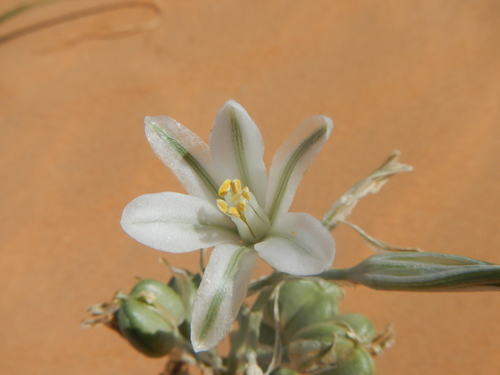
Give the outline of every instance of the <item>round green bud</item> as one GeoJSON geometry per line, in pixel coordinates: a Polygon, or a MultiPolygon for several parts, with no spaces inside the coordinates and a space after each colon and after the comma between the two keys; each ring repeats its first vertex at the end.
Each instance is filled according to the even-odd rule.
{"type": "MultiPolygon", "coordinates": [[[[313,324],[330,320],[338,315],[338,302],[342,298],[343,294],[342,288],[333,283],[320,280],[291,280],[282,285],[279,292],[279,309],[280,323],[282,331],[282,339],[286,342],[298,331],[303,328],[313,324]]],[[[274,319],[273,310],[274,302],[271,300],[265,308],[263,321],[270,326],[274,328],[274,319]]]]}
{"type": "Polygon", "coordinates": [[[355,313],[339,315],[334,321],[340,324],[344,324],[349,327],[353,329],[363,344],[367,344],[371,342],[375,336],[376,332],[375,326],[373,324],[367,317],[361,314],[355,313]]]}
{"type": "Polygon", "coordinates": [[[173,327],[164,316],[158,314],[158,312],[148,304],[134,297],[130,297],[124,301],[117,313],[118,324],[121,333],[138,351],[150,357],[160,357],[166,355],[175,347],[176,341],[176,336],[173,327]]]}
{"type": "Polygon", "coordinates": [[[374,361],[372,357],[362,346],[358,346],[353,352],[351,356],[340,361],[338,361],[335,368],[331,370],[320,373],[322,375],[375,375],[375,365],[374,361]]]}
{"type": "Polygon", "coordinates": [[[137,283],[132,290],[130,294],[131,297],[143,297],[148,301],[150,305],[154,306],[155,302],[159,305],[159,313],[167,314],[169,318],[173,318],[177,326],[185,320],[185,310],[181,299],[177,293],[170,287],[159,281],[152,279],[144,279],[137,283]],[[154,301],[150,301],[148,297],[153,295],[154,301]]]}
{"type": "Polygon", "coordinates": [[[310,371],[319,368],[328,367],[335,363],[351,356],[353,351],[356,347],[357,343],[349,337],[347,329],[337,324],[330,322],[322,322],[304,328],[296,333],[288,346],[289,357],[295,368],[299,371],[310,371]]]}

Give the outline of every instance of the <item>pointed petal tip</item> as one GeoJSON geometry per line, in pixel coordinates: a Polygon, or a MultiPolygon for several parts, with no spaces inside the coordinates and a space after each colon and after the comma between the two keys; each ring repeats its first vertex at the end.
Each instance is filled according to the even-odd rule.
{"type": "Polygon", "coordinates": [[[192,348],[193,346],[193,351],[196,353],[206,351],[211,349],[213,348],[206,345],[202,342],[194,340],[194,338],[191,338],[192,348]]]}
{"type": "Polygon", "coordinates": [[[159,120],[163,118],[164,119],[169,119],[169,117],[167,116],[145,116],[144,118],[144,122],[146,126],[151,126],[155,124],[158,124],[159,120]]]}
{"type": "Polygon", "coordinates": [[[154,133],[154,125],[157,125],[157,121],[155,121],[155,118],[161,116],[145,116],[144,121],[145,126],[144,129],[147,137],[154,133]]]}
{"type": "Polygon", "coordinates": [[[170,121],[176,121],[171,118],[167,116],[145,116],[144,119],[145,128],[147,129],[150,128],[155,125],[159,125],[163,123],[166,123],[170,121]]]}
{"type": "Polygon", "coordinates": [[[234,100],[227,100],[219,110],[218,112],[218,116],[228,112],[232,112],[236,111],[236,113],[240,113],[244,115],[249,117],[248,113],[243,106],[234,100]]]}
{"type": "Polygon", "coordinates": [[[239,103],[232,99],[225,102],[221,109],[223,108],[230,107],[243,108],[239,103]]]}
{"type": "Polygon", "coordinates": [[[329,134],[332,130],[334,126],[332,119],[329,117],[321,115],[317,115],[319,116],[312,116],[319,119],[317,120],[323,122],[327,129],[327,136],[329,136],[329,134]]]}

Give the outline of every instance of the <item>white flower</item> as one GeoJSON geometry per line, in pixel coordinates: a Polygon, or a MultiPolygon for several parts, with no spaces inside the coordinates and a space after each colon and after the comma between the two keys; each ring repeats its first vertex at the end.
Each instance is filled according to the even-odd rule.
{"type": "Polygon", "coordinates": [[[246,296],[246,289],[259,256],[278,271],[294,275],[310,275],[317,274],[329,268],[334,258],[335,246],[333,238],[317,219],[308,214],[288,212],[300,180],[328,138],[333,127],[331,120],[323,116],[310,117],[300,124],[282,145],[273,158],[268,180],[263,159],[264,146],[260,132],[243,107],[233,101],[228,101],[217,114],[210,137],[210,148],[192,132],[171,118],[163,116],[145,118],[146,135],[153,149],[162,162],[171,169],[190,195],[168,192],[139,196],[124,209],[121,224],[124,230],[137,241],[156,249],[174,253],[180,253],[214,247],[194,302],[191,322],[192,332],[191,339],[195,351],[207,350],[218,344],[229,330],[246,296]]]}

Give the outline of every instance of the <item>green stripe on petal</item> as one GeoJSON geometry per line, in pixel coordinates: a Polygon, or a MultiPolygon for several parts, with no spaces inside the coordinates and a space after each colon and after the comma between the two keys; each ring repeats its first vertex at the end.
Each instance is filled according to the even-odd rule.
{"type": "Polygon", "coordinates": [[[238,269],[245,251],[247,248],[243,246],[238,249],[236,253],[232,256],[231,260],[225,272],[224,277],[217,290],[210,304],[207,312],[202,330],[198,338],[200,340],[204,340],[212,328],[218,315],[222,302],[225,298],[227,296],[230,285],[238,269]]]}
{"type": "Polygon", "coordinates": [[[246,295],[246,289],[249,282],[258,257],[256,251],[251,247],[242,246],[234,243],[218,245],[212,253],[201,284],[199,288],[193,305],[192,322],[192,341],[195,351],[207,350],[218,344],[229,330],[236,317],[246,295]]]}
{"type": "Polygon", "coordinates": [[[297,164],[310,148],[323,138],[329,130],[327,126],[323,126],[314,132],[299,145],[288,160],[283,170],[275,192],[274,198],[268,212],[269,219],[273,222],[278,211],[289,182],[291,176],[297,164]]]}
{"type": "Polygon", "coordinates": [[[232,109],[230,113],[231,129],[231,135],[233,150],[235,155],[238,168],[241,175],[241,179],[243,186],[247,186],[252,189],[249,173],[247,166],[245,154],[245,149],[241,129],[235,114],[232,109]]]}
{"type": "Polygon", "coordinates": [[[266,192],[267,176],[263,160],[264,146],[261,134],[256,125],[242,106],[233,101],[227,101],[218,112],[210,136],[210,154],[216,176],[222,181],[229,179],[239,179],[242,183],[243,187],[247,186],[254,194],[259,204],[264,205],[266,192]]]}
{"type": "Polygon", "coordinates": [[[214,181],[210,175],[203,167],[200,163],[179,141],[163,128],[157,124],[153,124],[152,127],[153,130],[157,136],[169,144],[172,148],[189,166],[199,177],[207,188],[213,194],[216,199],[218,198],[218,185],[214,181]]]}

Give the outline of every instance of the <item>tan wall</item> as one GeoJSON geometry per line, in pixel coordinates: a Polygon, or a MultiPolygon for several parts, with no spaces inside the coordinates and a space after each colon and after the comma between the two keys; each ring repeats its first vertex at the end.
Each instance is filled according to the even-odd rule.
{"type": "MultiPolygon", "coordinates": [[[[301,185],[292,209],[320,216],[346,188],[376,167],[395,147],[403,152],[402,160],[415,166],[415,172],[395,177],[382,192],[361,202],[350,219],[372,235],[394,243],[500,263],[500,69],[500,7],[498,1],[259,1],[160,1],[165,11],[164,23],[152,31],[122,38],[79,41],[83,33],[152,19],[152,10],[135,8],[115,11],[46,28],[0,44],[0,298],[0,374],[158,374],[164,361],[147,359],[132,351],[128,344],[103,328],[83,332],[78,326],[87,306],[108,299],[117,288],[130,289],[134,276],[168,278],[166,270],[157,262],[160,252],[143,247],[123,233],[119,225],[121,210],[134,197],[148,192],[182,191],[180,185],[155,157],[143,136],[143,115],[169,114],[207,139],[216,110],[228,99],[240,101],[261,128],[267,147],[267,163],[288,132],[304,118],[318,113],[332,117],[336,126],[331,139],[301,185]]],[[[500,374],[500,293],[412,294],[377,292],[362,288],[348,289],[343,311],[366,313],[380,328],[392,321],[398,333],[396,346],[377,361],[379,375],[456,374],[500,374]]],[[[338,248],[336,267],[350,266],[371,254],[371,250],[347,227],[335,232],[338,248]]],[[[21,27],[81,8],[81,1],[42,8],[0,26],[0,36],[21,27]]],[[[173,264],[196,269],[197,254],[168,255],[173,264]]],[[[0,11],[15,5],[21,0],[1,0],[0,11]]]]}

